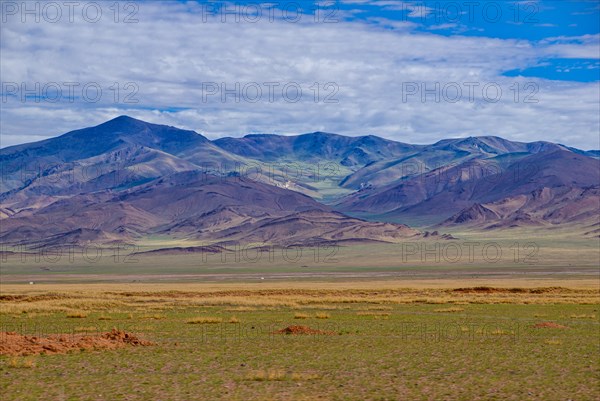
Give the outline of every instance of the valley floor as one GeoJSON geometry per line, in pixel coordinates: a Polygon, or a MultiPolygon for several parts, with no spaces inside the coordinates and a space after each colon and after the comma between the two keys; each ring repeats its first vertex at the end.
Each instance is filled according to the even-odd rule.
{"type": "Polygon", "coordinates": [[[115,328],[154,343],[148,346],[133,346],[62,353],[52,346],[42,355],[20,355],[14,346],[0,357],[0,390],[4,400],[348,400],[593,400],[599,399],[600,364],[597,356],[600,350],[600,291],[597,277],[565,279],[534,277],[486,279],[449,278],[393,280],[288,281],[237,283],[139,283],[6,284],[3,276],[0,300],[1,329],[0,350],[6,350],[12,332],[42,338],[62,332],[69,339],[109,332],[115,328]]]}

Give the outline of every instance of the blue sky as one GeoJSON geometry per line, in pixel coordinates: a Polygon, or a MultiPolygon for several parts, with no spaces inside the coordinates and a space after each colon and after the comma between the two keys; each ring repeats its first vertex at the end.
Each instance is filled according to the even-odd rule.
{"type": "Polygon", "coordinates": [[[347,0],[318,2],[277,0],[225,2],[149,1],[143,2],[81,2],[75,10],[47,8],[43,2],[28,2],[28,15],[20,2],[1,2],[0,68],[2,75],[0,122],[0,147],[44,139],[74,129],[97,124],[121,114],[198,131],[210,138],[258,133],[294,134],[319,130],[349,135],[372,134],[406,142],[429,143],[448,137],[495,135],[518,141],[548,140],[586,149],[599,149],[600,113],[600,8],[597,1],[445,1],[347,0]]]}
{"type": "MultiPolygon", "coordinates": [[[[415,23],[414,31],[446,36],[455,35],[509,39],[521,39],[531,41],[558,40],[569,37],[576,42],[575,38],[587,35],[595,35],[599,34],[600,4],[596,1],[566,1],[562,0],[540,1],[427,1],[421,2],[375,1],[369,2],[353,1],[332,3],[326,8],[337,8],[348,11],[360,9],[352,18],[369,20],[378,18],[415,23]]],[[[537,60],[533,65],[506,72],[508,76],[520,75],[558,80],[588,82],[600,80],[600,65],[598,57],[585,59],[553,58],[537,60]]]]}
{"type": "Polygon", "coordinates": [[[488,0],[472,1],[414,1],[407,4],[396,1],[374,1],[370,2],[338,2],[330,7],[338,7],[343,10],[362,9],[364,13],[355,14],[360,18],[384,17],[388,19],[410,21],[419,24],[416,30],[431,31],[447,36],[457,34],[472,36],[485,36],[501,38],[515,38],[531,40],[541,40],[549,37],[570,36],[579,36],[598,33],[598,1],[566,1],[562,0],[546,1],[492,1],[488,0]]]}

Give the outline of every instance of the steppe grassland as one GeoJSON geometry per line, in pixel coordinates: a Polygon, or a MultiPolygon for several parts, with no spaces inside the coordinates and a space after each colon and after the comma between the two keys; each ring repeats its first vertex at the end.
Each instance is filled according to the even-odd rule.
{"type": "Polygon", "coordinates": [[[67,354],[0,357],[1,389],[5,400],[142,400],[159,399],[182,400],[266,400],[293,399],[356,400],[439,399],[487,400],[492,399],[559,399],[596,400],[600,396],[597,385],[600,375],[598,360],[600,293],[595,279],[570,280],[568,289],[561,280],[531,279],[472,282],[449,280],[342,282],[291,282],[236,284],[155,283],[2,285],[0,308],[3,331],[18,331],[33,335],[106,332],[114,327],[136,333],[154,342],[155,346],[114,350],[74,352],[67,354]],[[298,325],[327,333],[322,335],[293,335],[275,334],[281,329],[298,325]],[[566,329],[544,328],[535,326],[547,322],[566,329]]]}

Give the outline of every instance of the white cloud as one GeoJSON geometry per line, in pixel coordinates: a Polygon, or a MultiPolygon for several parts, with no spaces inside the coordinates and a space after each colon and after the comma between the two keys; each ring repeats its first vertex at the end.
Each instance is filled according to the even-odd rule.
{"type": "Polygon", "coordinates": [[[540,42],[542,46],[541,49],[549,56],[563,58],[577,58],[600,59],[600,34],[594,35],[586,35],[574,37],[567,37],[565,36],[548,38],[540,42]]]}
{"type": "Polygon", "coordinates": [[[299,133],[319,130],[351,135],[374,134],[407,142],[426,143],[457,135],[499,135],[510,139],[531,141],[567,138],[571,146],[586,148],[598,147],[596,138],[599,130],[597,83],[548,82],[544,80],[502,77],[500,72],[534,65],[545,57],[587,57],[598,52],[598,36],[574,38],[553,38],[537,43],[521,40],[455,36],[449,37],[412,31],[410,23],[388,20],[323,23],[306,14],[293,24],[277,13],[271,22],[265,12],[258,23],[238,22],[221,23],[220,16],[208,16],[205,23],[195,4],[147,2],[139,4],[136,24],[114,23],[111,14],[94,24],[79,19],[74,23],[23,23],[9,19],[2,27],[2,82],[26,82],[30,89],[36,83],[63,82],[96,83],[103,89],[102,99],[96,103],[82,101],[50,103],[9,99],[3,104],[0,117],[3,147],[96,124],[121,114],[195,130],[213,138],[226,135],[239,136],[250,132],[299,133]],[[302,86],[303,96],[298,103],[287,102],[279,95],[270,103],[266,94],[254,103],[211,96],[204,101],[201,89],[208,82],[225,83],[228,89],[253,83],[279,82],[281,87],[294,81],[302,86]],[[486,102],[479,90],[473,103],[465,93],[461,102],[435,101],[428,97],[423,103],[418,94],[403,102],[403,90],[409,82],[426,82],[428,87],[479,82],[479,88],[494,82],[502,87],[503,95],[498,103],[486,102]],[[331,93],[322,86],[330,82],[338,84],[337,103],[314,102],[312,84],[319,83],[320,97],[331,93]],[[539,86],[538,103],[523,103],[524,87],[530,81],[539,86]],[[124,86],[133,81],[139,89],[134,97],[139,103],[124,103],[123,96],[132,92],[124,86]],[[114,101],[115,90],[110,89],[116,81],[119,88],[119,102],[114,101]],[[522,98],[514,103],[515,82],[522,98]]]}

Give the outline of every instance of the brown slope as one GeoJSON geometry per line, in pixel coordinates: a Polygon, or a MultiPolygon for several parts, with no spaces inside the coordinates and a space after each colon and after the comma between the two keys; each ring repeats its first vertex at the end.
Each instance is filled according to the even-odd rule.
{"type": "Polygon", "coordinates": [[[407,226],[399,224],[367,222],[359,219],[351,218],[340,213],[318,210],[311,210],[274,218],[270,217],[226,230],[217,234],[216,238],[221,242],[231,241],[247,243],[251,242],[284,245],[316,244],[342,242],[366,242],[370,241],[387,242],[396,242],[401,239],[420,235],[419,231],[412,229],[407,226]]]}
{"type": "Polygon", "coordinates": [[[414,205],[418,205],[436,196],[448,197],[447,202],[457,201],[462,198],[470,204],[469,197],[479,179],[486,177],[490,171],[485,161],[474,160],[456,165],[444,166],[422,174],[406,179],[397,184],[376,188],[371,188],[354,193],[346,197],[335,207],[339,210],[344,211],[381,213],[390,212],[400,208],[406,208],[414,205]]]}
{"type": "Polygon", "coordinates": [[[0,219],[3,219],[11,216],[15,214],[15,211],[8,207],[0,207],[0,219]]]}
{"type": "Polygon", "coordinates": [[[16,211],[31,208],[35,209],[48,205],[61,198],[83,193],[91,193],[108,189],[118,190],[128,188],[158,177],[184,171],[199,169],[195,165],[176,157],[158,150],[135,145],[131,145],[100,155],[70,163],[63,163],[44,166],[23,176],[24,184],[12,190],[0,194],[0,203],[5,207],[9,207],[16,211]]]}
{"type": "Polygon", "coordinates": [[[489,136],[475,137],[442,140],[432,145],[421,146],[410,153],[406,152],[403,157],[394,159],[389,157],[364,166],[344,179],[340,185],[346,188],[358,189],[371,186],[380,187],[388,185],[398,185],[403,178],[414,176],[446,166],[459,165],[470,161],[481,160],[493,161],[494,164],[502,165],[504,161],[502,155],[518,158],[539,152],[566,149],[564,146],[546,142],[540,142],[526,143],[509,141],[502,138],[489,136]]]}
{"type": "Polygon", "coordinates": [[[115,199],[128,203],[134,206],[169,219],[177,220],[202,215],[224,207],[236,208],[253,208],[256,214],[267,213],[290,212],[313,209],[330,210],[327,206],[322,205],[306,195],[246,178],[235,176],[219,177],[195,171],[190,171],[158,179],[119,194],[115,199]]]}
{"type": "MultiPolygon", "coordinates": [[[[126,233],[110,232],[97,229],[79,228],[71,231],[59,233],[48,237],[35,240],[30,240],[20,243],[30,249],[43,248],[50,248],[56,250],[62,249],[61,253],[55,254],[58,256],[67,256],[69,247],[89,247],[90,254],[89,258],[96,258],[95,247],[104,246],[131,244],[135,241],[126,233]]],[[[53,257],[50,252],[47,257],[53,257]]]]}
{"type": "Polygon", "coordinates": [[[2,186],[0,190],[0,205],[18,211],[28,209],[39,209],[67,196],[109,189],[122,190],[156,178],[183,171],[216,168],[220,171],[235,165],[241,158],[218,147],[198,133],[173,127],[148,123],[125,116],[121,116],[97,126],[76,130],[48,140],[0,149],[0,162],[2,169],[2,186]]]}
{"type": "Polygon", "coordinates": [[[305,195],[285,189],[238,177],[219,177],[193,172],[184,172],[158,179],[131,189],[116,193],[109,191],[77,195],[56,202],[31,213],[20,213],[4,219],[0,233],[0,242],[11,245],[49,246],[61,242],[72,243],[78,240],[87,243],[95,240],[102,244],[134,241],[149,235],[157,234],[168,235],[174,238],[207,242],[224,241],[252,242],[261,241],[280,245],[310,243],[335,240],[345,241],[352,240],[394,241],[401,237],[419,234],[405,226],[380,223],[369,223],[334,212],[305,195]],[[85,230],[84,238],[78,230],[85,230]]]}
{"type": "Polygon", "coordinates": [[[445,221],[446,226],[447,225],[474,224],[479,224],[485,222],[498,220],[500,217],[492,210],[480,204],[476,203],[471,206],[471,207],[463,209],[458,213],[453,216],[449,219],[445,221]]]}
{"type": "Polygon", "coordinates": [[[93,241],[99,244],[116,241],[129,242],[135,237],[147,232],[150,228],[165,222],[161,217],[150,213],[123,202],[111,202],[113,195],[109,193],[103,193],[92,195],[79,195],[57,201],[31,213],[19,213],[3,220],[0,230],[0,243],[10,245],[38,244],[55,245],[62,241],[66,244],[75,244],[80,237],[82,245],[93,241]],[[78,229],[87,232],[85,238],[79,236],[78,229]]]}
{"type": "MultiPolygon", "coordinates": [[[[600,161],[571,151],[559,149],[555,151],[538,153],[524,158],[511,164],[496,174],[490,174],[485,161],[471,161],[452,167],[445,167],[405,180],[400,184],[377,189],[365,190],[349,196],[338,205],[339,210],[356,212],[385,213],[388,218],[400,218],[410,216],[435,215],[441,220],[448,218],[464,209],[470,208],[474,203],[485,204],[525,195],[544,188],[583,188],[598,185],[600,178],[600,161]]],[[[553,198],[549,201],[554,202],[559,200],[553,198]]]]}
{"type": "Polygon", "coordinates": [[[442,223],[442,226],[466,225],[490,229],[495,228],[504,228],[559,225],[563,226],[595,224],[600,218],[600,187],[579,188],[561,187],[539,189],[527,194],[510,197],[494,202],[482,205],[476,204],[459,212],[442,223]]]}
{"type": "Polygon", "coordinates": [[[600,185],[600,160],[565,150],[559,150],[550,152],[540,152],[511,165],[500,176],[491,176],[487,179],[482,180],[473,196],[486,201],[497,200],[502,198],[528,193],[545,188],[556,188],[560,187],[581,188],[600,185]]]}
{"type": "Polygon", "coordinates": [[[583,227],[583,236],[589,238],[600,238],[600,222],[597,222],[593,224],[588,226],[583,227]]]}

